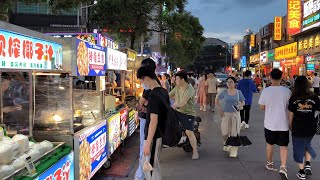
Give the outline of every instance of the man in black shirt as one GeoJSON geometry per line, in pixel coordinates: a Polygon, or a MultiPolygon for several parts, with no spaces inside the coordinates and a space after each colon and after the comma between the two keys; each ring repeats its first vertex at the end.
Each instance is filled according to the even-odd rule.
{"type": "Polygon", "coordinates": [[[169,97],[167,91],[157,82],[157,78],[155,73],[151,70],[145,67],[140,67],[137,72],[137,77],[145,87],[150,89],[151,91],[148,98],[147,112],[145,130],[145,137],[144,150],[143,152],[145,157],[150,158],[150,162],[153,167],[152,177],[157,177],[157,179],[161,179],[161,173],[160,169],[159,156],[160,150],[162,146],[162,139],[161,132],[164,132],[166,123],[166,108],[167,106],[163,103],[168,103],[169,106],[169,97]]]}

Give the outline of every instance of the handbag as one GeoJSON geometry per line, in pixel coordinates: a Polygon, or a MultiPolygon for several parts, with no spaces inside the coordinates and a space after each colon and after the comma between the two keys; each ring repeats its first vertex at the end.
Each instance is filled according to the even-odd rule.
{"type": "Polygon", "coordinates": [[[317,114],[317,124],[316,131],[316,135],[320,135],[320,114],[318,111],[317,114]]]}
{"type": "Polygon", "coordinates": [[[251,145],[252,145],[252,143],[247,136],[241,136],[237,135],[236,137],[230,136],[228,138],[225,145],[227,146],[231,146],[240,147],[240,146],[245,147],[251,145]]]}

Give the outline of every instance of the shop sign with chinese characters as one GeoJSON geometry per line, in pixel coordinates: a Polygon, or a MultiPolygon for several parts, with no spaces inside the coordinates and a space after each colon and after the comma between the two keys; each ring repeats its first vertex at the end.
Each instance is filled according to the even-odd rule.
{"type": "Polygon", "coordinates": [[[320,0],[305,0],[303,4],[303,22],[302,24],[303,28],[302,30],[304,31],[320,25],[320,0]]]}
{"type": "Polygon", "coordinates": [[[237,43],[235,46],[234,44],[233,50],[233,54],[234,52],[233,57],[234,59],[238,60],[240,56],[240,47],[237,43]]]}
{"type": "Polygon", "coordinates": [[[320,33],[315,33],[315,34],[303,37],[299,37],[298,40],[298,50],[299,55],[314,54],[320,52],[320,33]]]}
{"type": "Polygon", "coordinates": [[[247,57],[246,56],[242,56],[241,60],[241,64],[240,64],[242,68],[248,67],[247,66],[247,57]]]}
{"type": "Polygon", "coordinates": [[[121,52],[110,48],[107,48],[107,69],[110,70],[127,70],[127,54],[121,52]]]}
{"type": "Polygon", "coordinates": [[[75,179],[74,174],[74,154],[72,151],[71,153],[67,155],[60,160],[55,164],[43,173],[38,177],[34,180],[73,180],[75,179]]]}
{"type": "Polygon", "coordinates": [[[23,35],[8,31],[0,29],[0,69],[28,69],[51,70],[57,70],[62,68],[62,45],[58,43],[54,42],[23,35]]]}
{"type": "Polygon", "coordinates": [[[281,40],[282,38],[282,17],[277,16],[277,17],[274,18],[274,40],[281,40]]]}
{"type": "Polygon", "coordinates": [[[287,59],[288,58],[293,58],[297,56],[297,42],[296,42],[283,46],[280,47],[275,49],[275,60],[287,59]]]}
{"type": "Polygon", "coordinates": [[[109,143],[109,151],[110,155],[112,155],[116,149],[120,146],[121,142],[121,136],[120,117],[120,113],[118,113],[108,118],[108,125],[109,143]]]}
{"type": "Polygon", "coordinates": [[[121,139],[122,141],[126,139],[128,135],[128,110],[129,109],[125,108],[120,111],[121,127],[121,139]]]}
{"type": "Polygon", "coordinates": [[[301,29],[301,19],[302,15],[301,0],[288,0],[287,3],[287,12],[288,16],[287,21],[287,31],[289,35],[293,35],[299,33],[301,29]]]}
{"type": "Polygon", "coordinates": [[[251,35],[250,36],[250,47],[253,47],[251,48],[255,47],[255,35],[253,34],[251,35]]]}
{"type": "Polygon", "coordinates": [[[304,56],[299,56],[297,57],[288,59],[281,61],[282,66],[287,67],[298,65],[304,64],[304,56]]]}
{"type": "Polygon", "coordinates": [[[105,48],[78,39],[76,40],[77,50],[77,75],[80,76],[105,76],[106,68],[105,66],[106,62],[105,48]]]}
{"type": "Polygon", "coordinates": [[[105,120],[100,123],[94,126],[88,128],[78,134],[75,135],[78,141],[79,151],[79,168],[80,179],[91,179],[94,175],[102,166],[106,161],[107,159],[108,154],[107,143],[107,127],[106,122],[105,120]]]}
{"type": "Polygon", "coordinates": [[[260,54],[257,54],[250,56],[250,64],[256,64],[260,62],[260,54]]]}
{"type": "Polygon", "coordinates": [[[261,52],[260,55],[260,62],[263,63],[267,63],[268,61],[268,51],[263,51],[265,52],[261,52]]]}

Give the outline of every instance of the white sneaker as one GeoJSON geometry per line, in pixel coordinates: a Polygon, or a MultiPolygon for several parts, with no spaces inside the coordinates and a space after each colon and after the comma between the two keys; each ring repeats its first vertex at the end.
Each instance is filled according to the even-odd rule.
{"type": "Polygon", "coordinates": [[[249,129],[250,125],[249,127],[249,124],[245,124],[245,129],[249,129]]]}
{"type": "Polygon", "coordinates": [[[242,130],[246,129],[245,128],[246,123],[243,121],[240,126],[240,129],[242,130]]]}
{"type": "Polygon", "coordinates": [[[224,152],[229,152],[230,151],[230,147],[226,146],[224,146],[223,149],[224,152]]]}
{"type": "Polygon", "coordinates": [[[200,111],[204,110],[202,109],[204,108],[200,107],[200,111]]]}
{"type": "Polygon", "coordinates": [[[232,158],[236,158],[238,154],[237,151],[231,150],[230,153],[229,157],[232,158]]]}

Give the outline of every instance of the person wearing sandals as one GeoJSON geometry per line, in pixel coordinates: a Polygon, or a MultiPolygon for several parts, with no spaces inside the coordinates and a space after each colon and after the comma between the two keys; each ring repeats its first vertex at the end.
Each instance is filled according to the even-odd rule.
{"type": "Polygon", "coordinates": [[[290,129],[292,132],[292,139],[294,160],[298,163],[299,171],[296,176],[301,180],[305,180],[307,175],[312,175],[311,165],[310,163],[311,159],[316,157],[316,154],[314,150],[311,145],[311,142],[316,132],[317,123],[317,119],[315,117],[315,113],[320,110],[320,101],[317,95],[311,92],[311,85],[308,80],[305,76],[298,76],[295,81],[292,95],[289,101],[289,111],[290,129]]]}
{"type": "Polygon", "coordinates": [[[243,95],[240,91],[235,88],[236,79],[234,77],[230,77],[225,81],[227,81],[227,85],[228,89],[224,91],[223,91],[217,96],[215,101],[217,109],[218,107],[220,114],[221,118],[222,116],[221,128],[223,139],[224,146],[222,151],[229,152],[230,157],[235,158],[237,157],[238,153],[238,147],[229,147],[225,145],[227,140],[229,136],[235,137],[240,134],[240,128],[241,120],[240,116],[239,107],[243,107],[245,103],[245,99],[243,95]],[[219,104],[221,100],[223,103],[219,104]]]}
{"type": "Polygon", "coordinates": [[[266,168],[271,171],[277,171],[273,166],[273,146],[276,145],[280,146],[280,152],[281,166],[279,171],[281,178],[285,180],[288,179],[286,163],[287,163],[288,150],[289,138],[289,127],[288,108],[289,100],[291,96],[291,91],[287,88],[280,85],[283,73],[280,69],[273,69],[270,74],[272,85],[263,90],[260,97],[259,101],[260,109],[265,111],[264,124],[265,137],[267,144],[267,159],[266,168]]]}

